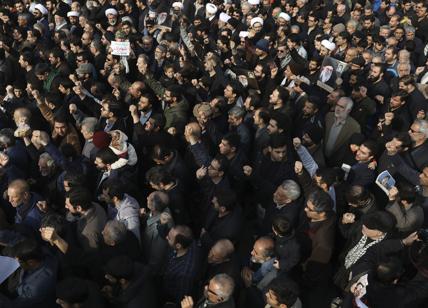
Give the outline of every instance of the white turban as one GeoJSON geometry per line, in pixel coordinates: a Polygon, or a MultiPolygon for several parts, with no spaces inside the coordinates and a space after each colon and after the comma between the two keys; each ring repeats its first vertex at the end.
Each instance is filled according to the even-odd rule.
{"type": "Polygon", "coordinates": [[[284,12],[281,12],[278,17],[279,18],[281,18],[288,22],[292,19],[291,18],[290,15],[284,12]]]}
{"type": "Polygon", "coordinates": [[[260,23],[263,27],[263,19],[260,17],[256,17],[252,18],[250,23],[251,27],[253,27],[255,23],[260,23]]]}
{"type": "Polygon", "coordinates": [[[47,15],[48,11],[42,4],[36,4],[34,8],[40,11],[42,15],[47,15]]]}
{"type": "Polygon", "coordinates": [[[335,43],[329,41],[325,39],[323,41],[322,39],[321,45],[328,49],[328,50],[333,51],[336,47],[335,43]]]}
{"type": "Polygon", "coordinates": [[[206,12],[210,14],[215,14],[217,12],[217,8],[214,4],[210,3],[207,3],[206,6],[206,12]]]}
{"type": "Polygon", "coordinates": [[[118,14],[117,10],[113,8],[110,8],[105,11],[105,16],[108,17],[108,15],[111,15],[109,14],[117,16],[118,14]]]}

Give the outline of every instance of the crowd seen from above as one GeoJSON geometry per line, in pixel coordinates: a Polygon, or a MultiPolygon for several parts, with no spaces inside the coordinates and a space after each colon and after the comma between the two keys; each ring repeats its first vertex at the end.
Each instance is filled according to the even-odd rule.
{"type": "Polygon", "coordinates": [[[420,308],[428,304],[428,2],[413,0],[181,0],[4,0],[0,2],[0,261],[3,275],[14,261],[18,268],[0,282],[0,307],[87,307],[276,308],[327,307],[420,308]]]}

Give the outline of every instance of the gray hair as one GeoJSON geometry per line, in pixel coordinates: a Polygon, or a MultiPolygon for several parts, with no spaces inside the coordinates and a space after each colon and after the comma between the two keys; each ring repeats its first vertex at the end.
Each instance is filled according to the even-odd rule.
{"type": "Polygon", "coordinates": [[[83,119],[81,123],[81,127],[85,127],[88,132],[90,133],[94,133],[96,129],[96,127],[98,123],[98,119],[94,117],[87,117],[83,119]]]}
{"type": "Polygon", "coordinates": [[[342,97],[337,101],[341,101],[340,100],[346,103],[346,110],[348,111],[352,110],[353,106],[353,100],[349,97],[342,97]]]}
{"type": "Polygon", "coordinates": [[[235,284],[233,279],[228,275],[224,273],[222,273],[214,276],[211,280],[218,286],[218,290],[216,290],[216,294],[221,297],[222,297],[224,302],[226,302],[232,295],[234,290],[235,284]]]}
{"type": "Polygon", "coordinates": [[[428,121],[424,120],[416,119],[413,124],[415,124],[419,126],[419,132],[423,133],[426,139],[427,137],[428,139],[428,121]]]}
{"type": "Polygon", "coordinates": [[[160,191],[154,191],[156,192],[152,192],[153,200],[153,204],[152,202],[154,209],[158,212],[163,212],[168,207],[169,203],[169,199],[168,195],[164,192],[160,191]]]}
{"type": "Polygon", "coordinates": [[[127,232],[127,228],[125,224],[123,222],[116,220],[111,220],[106,223],[106,224],[104,228],[104,233],[108,233],[109,238],[116,243],[120,243],[125,240],[127,232]]]}
{"type": "Polygon", "coordinates": [[[236,106],[235,106],[229,110],[228,114],[239,118],[243,118],[245,115],[245,110],[243,108],[236,106]]]}
{"type": "Polygon", "coordinates": [[[42,160],[44,160],[46,163],[48,167],[56,166],[55,165],[55,161],[49,153],[45,152],[43,153],[39,156],[39,161],[42,160]]]}
{"type": "Polygon", "coordinates": [[[9,128],[5,128],[0,130],[0,144],[6,147],[12,146],[14,145],[16,140],[15,139],[13,130],[9,128]]]}
{"type": "Polygon", "coordinates": [[[406,33],[415,33],[416,30],[415,27],[408,25],[409,26],[405,26],[404,29],[406,33]]]}
{"type": "Polygon", "coordinates": [[[287,197],[293,201],[298,199],[299,198],[301,194],[301,190],[299,184],[297,183],[293,180],[286,180],[281,184],[281,188],[284,190],[287,197]]]}

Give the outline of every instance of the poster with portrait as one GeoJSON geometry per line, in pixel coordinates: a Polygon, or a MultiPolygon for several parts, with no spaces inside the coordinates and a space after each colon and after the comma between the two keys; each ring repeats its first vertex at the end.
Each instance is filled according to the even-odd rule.
{"type": "Polygon", "coordinates": [[[318,86],[324,89],[329,92],[331,92],[335,89],[336,85],[336,79],[340,77],[344,71],[348,69],[348,64],[347,64],[332,57],[325,57],[322,64],[320,71],[319,77],[317,83],[318,86]]]}
{"type": "Polygon", "coordinates": [[[389,190],[393,187],[394,187],[396,182],[395,180],[390,173],[386,170],[381,173],[380,173],[376,179],[376,183],[388,196],[389,190]]]}

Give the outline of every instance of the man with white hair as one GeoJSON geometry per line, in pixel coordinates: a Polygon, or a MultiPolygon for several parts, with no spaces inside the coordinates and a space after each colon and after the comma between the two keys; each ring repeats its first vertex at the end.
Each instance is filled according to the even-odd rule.
{"type": "Polygon", "coordinates": [[[301,207],[301,190],[299,184],[293,180],[285,180],[282,184],[278,186],[275,192],[274,192],[272,201],[266,208],[265,214],[263,219],[262,226],[261,234],[269,234],[272,230],[272,223],[274,218],[280,215],[287,217],[291,225],[295,226],[297,223],[297,221],[301,207]]]}
{"type": "Polygon", "coordinates": [[[325,146],[324,151],[328,164],[332,166],[339,166],[343,160],[344,150],[348,143],[349,138],[355,133],[361,133],[360,125],[349,115],[353,106],[353,102],[351,98],[347,97],[342,97],[337,101],[334,112],[331,112],[326,115],[326,121],[325,146]]]}
{"type": "Polygon", "coordinates": [[[181,308],[206,307],[230,308],[234,308],[235,306],[234,300],[232,296],[235,286],[235,284],[232,278],[226,274],[218,274],[213,277],[205,287],[204,294],[203,298],[196,303],[195,305],[191,296],[185,296],[181,302],[181,308]]]}

